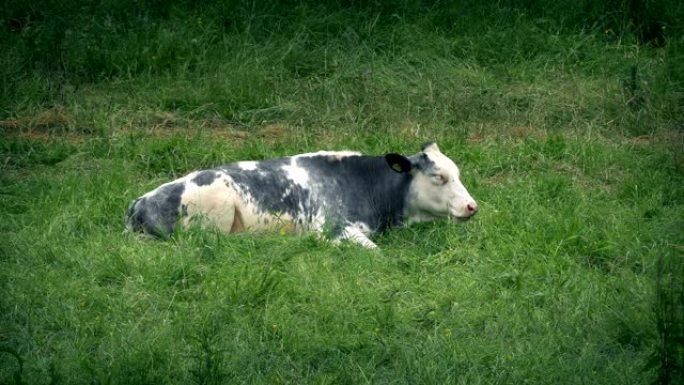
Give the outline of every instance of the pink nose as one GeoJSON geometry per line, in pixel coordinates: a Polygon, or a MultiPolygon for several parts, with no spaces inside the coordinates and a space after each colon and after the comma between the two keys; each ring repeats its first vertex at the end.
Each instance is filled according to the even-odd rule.
{"type": "Polygon", "coordinates": [[[479,209],[477,203],[473,202],[467,204],[467,209],[470,215],[472,215],[476,214],[479,209]]]}

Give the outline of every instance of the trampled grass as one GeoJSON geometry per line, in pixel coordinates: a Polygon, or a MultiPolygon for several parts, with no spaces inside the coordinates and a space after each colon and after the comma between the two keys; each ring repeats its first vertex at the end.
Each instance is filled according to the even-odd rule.
{"type": "MultiPolygon", "coordinates": [[[[202,13],[164,18],[124,35],[115,23],[98,25],[113,35],[68,37],[64,54],[66,73],[24,72],[2,94],[0,205],[0,383],[298,383],[391,383],[395,384],[562,383],[639,384],[662,380],[649,360],[660,351],[661,337],[656,290],[659,257],[681,262],[684,239],[684,164],[681,125],[681,76],[680,40],[660,48],[603,30],[567,30],[501,7],[499,16],[479,20],[475,11],[449,29],[436,11],[410,21],[405,15],[341,8],[327,14],[314,5],[301,5],[277,26],[268,24],[280,10],[259,11],[243,24],[227,26],[202,13]],[[437,222],[394,230],[376,237],[380,252],[327,243],[313,236],[225,235],[194,229],[181,231],[167,242],[141,239],[123,231],[122,217],[130,200],[166,181],[196,169],[244,159],[260,159],[322,149],[353,149],[376,154],[393,151],[411,154],[431,138],[461,166],[465,184],[482,208],[468,224],[437,222]],[[84,71],[95,69],[104,74],[92,80],[84,71]],[[109,49],[85,45],[109,41],[109,49]],[[128,52],[114,37],[130,44],[128,52]]],[[[18,43],[1,57],[4,63],[23,48],[18,43]]]]}

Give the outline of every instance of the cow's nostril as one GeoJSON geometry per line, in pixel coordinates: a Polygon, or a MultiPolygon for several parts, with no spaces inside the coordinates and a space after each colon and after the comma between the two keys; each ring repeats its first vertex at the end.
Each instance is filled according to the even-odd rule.
{"type": "Polygon", "coordinates": [[[470,213],[474,214],[478,211],[478,207],[477,204],[473,203],[468,203],[467,205],[467,209],[470,213]]]}

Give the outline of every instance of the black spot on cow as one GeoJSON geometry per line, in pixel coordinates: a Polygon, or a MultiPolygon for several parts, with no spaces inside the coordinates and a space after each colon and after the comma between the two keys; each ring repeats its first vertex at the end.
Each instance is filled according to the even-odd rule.
{"type": "Polygon", "coordinates": [[[207,171],[201,171],[192,179],[192,183],[193,182],[199,186],[203,186],[212,184],[216,178],[216,174],[215,172],[210,170],[205,170],[207,171]]]}
{"type": "Polygon", "coordinates": [[[304,202],[311,202],[309,190],[293,183],[286,175],[282,167],[290,164],[290,158],[281,158],[258,162],[256,170],[245,170],[234,165],[221,166],[221,170],[227,173],[235,183],[243,189],[254,199],[256,206],[264,211],[274,213],[286,213],[294,217],[300,214],[308,215],[317,208],[310,205],[299,205],[304,202]]]}
{"type": "Polygon", "coordinates": [[[431,169],[435,167],[435,164],[429,157],[426,153],[421,153],[407,158],[411,163],[411,167],[423,172],[427,172],[431,169]]]}
{"type": "Polygon", "coordinates": [[[331,162],[327,156],[300,157],[297,163],[308,171],[311,179],[322,186],[318,193],[322,195],[328,214],[327,223],[335,231],[346,223],[337,223],[341,217],[350,222],[362,222],[368,225],[372,230],[381,231],[388,227],[403,223],[409,188],[412,177],[410,173],[400,173],[392,170],[385,157],[359,156],[352,156],[343,158],[338,162],[331,162]]]}

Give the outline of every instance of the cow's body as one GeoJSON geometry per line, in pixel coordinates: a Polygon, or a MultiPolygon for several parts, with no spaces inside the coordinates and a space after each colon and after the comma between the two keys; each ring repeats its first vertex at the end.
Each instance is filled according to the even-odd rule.
{"type": "Polygon", "coordinates": [[[135,200],[130,206],[126,215],[126,225],[130,229],[165,238],[171,235],[179,218],[185,226],[195,220],[215,226],[227,233],[243,231],[275,230],[327,232],[335,239],[348,239],[371,249],[377,246],[367,237],[372,233],[392,226],[444,217],[467,219],[477,211],[477,206],[459,180],[458,170],[454,163],[442,154],[435,143],[425,145],[422,152],[408,158],[396,154],[374,157],[352,152],[318,152],[271,160],[239,162],[209,170],[197,171],[177,180],[167,183],[135,200]]]}

